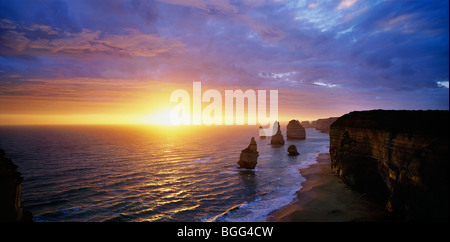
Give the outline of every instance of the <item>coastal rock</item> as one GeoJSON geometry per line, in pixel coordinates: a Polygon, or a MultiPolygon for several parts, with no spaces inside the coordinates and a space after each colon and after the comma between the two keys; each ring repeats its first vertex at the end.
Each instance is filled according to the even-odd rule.
{"type": "Polygon", "coordinates": [[[286,128],[286,137],[289,139],[306,139],[306,135],[305,128],[301,125],[299,121],[294,119],[290,121],[289,122],[286,128]]]}
{"type": "Polygon", "coordinates": [[[302,121],[301,124],[304,128],[312,128],[313,127],[311,123],[308,121],[302,121]]]}
{"type": "Polygon", "coordinates": [[[299,155],[299,151],[298,153],[297,149],[295,145],[290,145],[287,150],[289,155],[294,156],[295,156],[299,155]]]}
{"type": "Polygon", "coordinates": [[[284,141],[283,135],[282,135],[279,123],[276,121],[274,125],[274,127],[277,127],[277,131],[276,134],[271,137],[271,144],[278,145],[284,145],[285,142],[284,141]]]}
{"type": "Polygon", "coordinates": [[[21,198],[21,186],[23,179],[20,172],[17,171],[17,166],[9,159],[5,157],[5,152],[0,149],[0,222],[10,222],[31,221],[32,217],[31,212],[25,211],[23,209],[21,198]]]}
{"type": "Polygon", "coordinates": [[[239,168],[248,169],[253,169],[255,168],[257,163],[257,159],[259,155],[257,149],[257,144],[253,136],[249,145],[246,149],[242,150],[241,152],[239,161],[237,163],[239,164],[239,168]]]}
{"type": "Polygon", "coordinates": [[[319,119],[314,122],[314,126],[316,130],[318,130],[323,133],[328,133],[330,132],[330,128],[331,124],[332,124],[339,118],[337,117],[331,117],[329,118],[323,119],[319,119]]]}
{"type": "Polygon", "coordinates": [[[330,153],[332,170],[347,184],[352,188],[385,205],[387,210],[407,220],[430,221],[448,221],[449,211],[449,125],[449,111],[396,111],[374,110],[372,111],[352,112],[341,117],[331,125],[330,134],[330,153]]]}

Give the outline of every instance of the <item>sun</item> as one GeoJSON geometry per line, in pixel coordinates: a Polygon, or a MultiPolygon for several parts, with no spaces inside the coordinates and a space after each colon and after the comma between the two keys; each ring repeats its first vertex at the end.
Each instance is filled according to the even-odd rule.
{"type": "Polygon", "coordinates": [[[177,126],[171,120],[171,108],[163,108],[156,111],[151,114],[144,117],[143,123],[156,125],[173,126],[177,126]]]}

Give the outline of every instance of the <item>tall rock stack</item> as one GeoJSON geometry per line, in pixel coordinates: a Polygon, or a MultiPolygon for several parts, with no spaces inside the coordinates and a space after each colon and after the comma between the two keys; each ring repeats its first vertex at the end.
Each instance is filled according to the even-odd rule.
{"type": "Polygon", "coordinates": [[[291,120],[288,124],[286,134],[288,139],[304,139],[306,138],[306,134],[305,129],[300,123],[298,120],[291,120]]]}
{"type": "Polygon", "coordinates": [[[17,171],[17,166],[9,159],[5,157],[4,151],[0,149],[0,222],[10,222],[31,221],[32,216],[30,212],[24,211],[23,208],[21,198],[21,186],[23,179],[20,172],[17,171]]]}
{"type": "Polygon", "coordinates": [[[276,134],[272,136],[271,140],[271,144],[278,145],[284,145],[284,140],[283,136],[281,132],[279,123],[276,121],[274,125],[278,127],[277,130],[276,134]]]}
{"type": "Polygon", "coordinates": [[[253,169],[255,168],[257,163],[257,159],[259,155],[257,149],[257,144],[253,136],[248,147],[245,149],[241,151],[240,158],[238,162],[239,168],[248,169],[253,169]]]}

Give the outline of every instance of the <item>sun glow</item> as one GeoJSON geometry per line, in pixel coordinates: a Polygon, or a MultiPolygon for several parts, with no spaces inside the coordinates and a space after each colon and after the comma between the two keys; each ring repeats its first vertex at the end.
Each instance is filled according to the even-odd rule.
{"type": "Polygon", "coordinates": [[[177,126],[177,125],[171,122],[170,113],[171,115],[171,108],[166,107],[168,108],[163,108],[156,111],[149,115],[143,117],[143,119],[142,123],[149,124],[157,125],[172,126],[177,126]]]}

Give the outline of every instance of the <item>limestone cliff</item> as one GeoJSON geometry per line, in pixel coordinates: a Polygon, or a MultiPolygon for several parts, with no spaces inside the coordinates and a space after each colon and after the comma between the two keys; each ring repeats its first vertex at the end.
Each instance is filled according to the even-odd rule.
{"type": "Polygon", "coordinates": [[[313,128],[312,124],[308,121],[302,121],[301,124],[304,128],[313,128]]]}
{"type": "Polygon", "coordinates": [[[323,133],[329,133],[331,124],[337,120],[339,118],[337,117],[329,117],[331,118],[320,119],[316,120],[314,124],[315,129],[318,130],[323,133]]]}
{"type": "Polygon", "coordinates": [[[5,157],[4,151],[0,149],[0,222],[10,222],[31,221],[31,213],[23,210],[21,198],[21,192],[22,188],[21,186],[23,179],[20,172],[17,171],[17,166],[9,159],[5,157]]]}
{"type": "Polygon", "coordinates": [[[306,138],[306,134],[305,129],[300,123],[298,120],[292,120],[288,123],[287,128],[286,135],[288,139],[304,139],[306,138]]]}
{"type": "Polygon", "coordinates": [[[351,187],[386,205],[389,211],[408,220],[448,220],[449,209],[449,111],[396,111],[374,110],[372,111],[352,112],[341,117],[331,125],[330,134],[330,146],[331,166],[334,172],[346,183],[351,187]]]}

